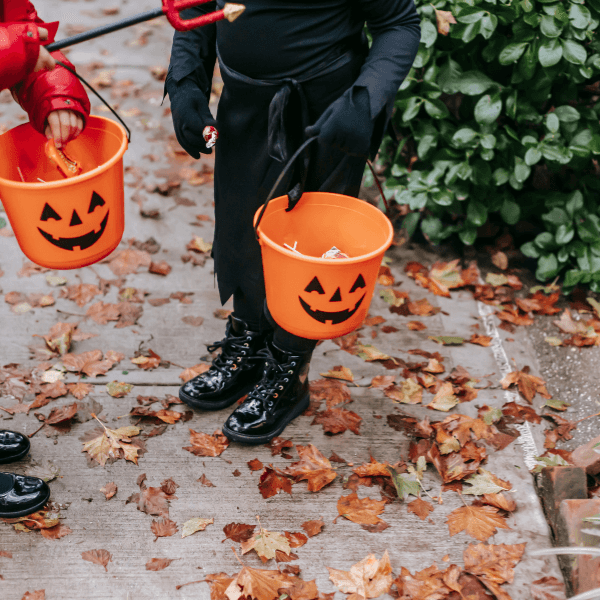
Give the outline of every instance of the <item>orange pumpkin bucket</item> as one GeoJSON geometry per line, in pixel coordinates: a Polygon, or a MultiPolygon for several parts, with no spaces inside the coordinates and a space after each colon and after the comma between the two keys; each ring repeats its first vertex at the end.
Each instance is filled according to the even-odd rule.
{"type": "Polygon", "coordinates": [[[28,258],[42,266],[54,269],[74,269],[92,264],[107,256],[118,246],[124,231],[123,157],[128,145],[126,130],[122,126],[106,118],[89,116],[83,133],[76,139],[68,143],[67,153],[82,166],[82,173],[65,179],[54,163],[45,154],[46,138],[34,130],[30,124],[20,125],[0,136],[0,197],[21,249],[28,258]]]}
{"type": "Polygon", "coordinates": [[[291,333],[307,339],[331,339],[349,333],[358,327],[367,315],[382,259],[392,242],[393,226],[387,217],[377,208],[356,198],[338,194],[318,192],[305,193],[293,211],[287,212],[288,196],[282,196],[269,201],[258,226],[259,215],[264,205],[255,214],[254,221],[261,247],[267,303],[271,315],[278,324],[291,333]],[[335,245],[351,258],[329,259],[321,256],[335,245]],[[301,254],[286,247],[296,248],[301,254]]]}

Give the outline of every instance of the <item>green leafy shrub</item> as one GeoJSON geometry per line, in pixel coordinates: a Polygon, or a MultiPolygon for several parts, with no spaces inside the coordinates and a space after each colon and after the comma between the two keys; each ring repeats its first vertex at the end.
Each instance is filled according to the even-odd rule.
{"type": "Polygon", "coordinates": [[[386,177],[385,190],[388,196],[412,209],[402,222],[411,236],[419,226],[425,236],[435,244],[455,234],[466,245],[474,244],[480,227],[492,218],[512,226],[526,221],[536,228],[522,248],[524,254],[537,260],[537,277],[543,281],[564,273],[564,287],[567,291],[581,282],[600,292],[600,168],[594,156],[600,154],[600,80],[600,40],[594,34],[600,22],[600,0],[483,0],[439,0],[432,4],[417,0],[417,7],[422,18],[422,39],[414,66],[397,95],[392,123],[400,143],[386,136],[377,162],[386,177]],[[438,33],[437,19],[451,16],[456,19],[447,36],[438,33]]]}

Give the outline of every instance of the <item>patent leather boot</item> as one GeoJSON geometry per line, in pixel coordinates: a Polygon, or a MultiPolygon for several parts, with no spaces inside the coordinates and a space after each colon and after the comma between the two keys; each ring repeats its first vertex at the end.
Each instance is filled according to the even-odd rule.
{"type": "Polygon", "coordinates": [[[49,498],[50,492],[48,485],[42,480],[34,477],[23,476],[10,473],[0,473],[0,518],[13,518],[25,516],[40,510],[45,505],[49,498]]]}
{"type": "Polygon", "coordinates": [[[7,430],[0,430],[0,464],[4,464],[16,461],[24,457],[29,452],[30,446],[30,442],[28,438],[20,433],[7,430]]]}
{"type": "Polygon", "coordinates": [[[223,434],[231,440],[247,444],[264,444],[280,434],[290,422],[305,411],[309,405],[309,391],[308,372],[312,352],[303,355],[282,350],[269,341],[267,348],[258,352],[258,356],[263,357],[263,366],[264,370],[262,378],[255,388],[250,391],[242,404],[230,415],[223,428],[223,434]]]}
{"type": "Polygon", "coordinates": [[[210,353],[220,348],[220,352],[213,361],[209,370],[185,383],[180,389],[179,396],[182,401],[193,408],[208,410],[217,410],[230,406],[251,390],[261,378],[264,359],[257,357],[257,352],[265,347],[266,339],[273,334],[269,331],[261,334],[248,329],[245,322],[230,315],[226,328],[226,337],[220,341],[206,347],[210,353]]]}

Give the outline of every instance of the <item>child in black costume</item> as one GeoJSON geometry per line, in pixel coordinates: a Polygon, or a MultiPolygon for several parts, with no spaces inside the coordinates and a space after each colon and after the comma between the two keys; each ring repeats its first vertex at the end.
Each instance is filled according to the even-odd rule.
{"type": "MultiPolygon", "coordinates": [[[[180,390],[181,400],[193,407],[212,411],[230,406],[248,392],[248,398],[232,412],[222,430],[232,440],[250,444],[264,444],[281,433],[289,422],[308,408],[308,367],[316,342],[293,335],[274,323],[266,305],[260,246],[254,237],[253,218],[290,157],[308,137],[319,136],[303,156],[303,163],[281,182],[277,196],[289,192],[292,205],[303,190],[333,192],[357,197],[367,157],[375,155],[390,116],[396,92],[412,66],[420,40],[420,20],[412,0],[247,0],[245,12],[232,23],[224,21],[184,33],[175,32],[166,89],[170,97],[174,127],[179,143],[195,159],[208,152],[202,133],[207,124],[219,129],[215,163],[215,231],[213,255],[222,305],[233,295],[234,310],[226,326],[226,338],[208,347],[209,351],[221,349],[210,370],[186,383],[180,390]],[[217,56],[224,84],[215,123],[208,106],[212,75],[217,56]],[[373,40],[369,49],[363,29],[365,21],[373,40]]],[[[183,11],[186,19],[224,7],[221,0],[183,11]]]]}

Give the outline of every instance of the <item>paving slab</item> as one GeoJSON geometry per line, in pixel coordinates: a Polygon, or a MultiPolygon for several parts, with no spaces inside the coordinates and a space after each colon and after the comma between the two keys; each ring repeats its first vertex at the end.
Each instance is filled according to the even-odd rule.
{"type": "MultiPolygon", "coordinates": [[[[267,530],[300,532],[303,521],[324,517],[325,530],[296,551],[304,580],[315,579],[322,592],[334,592],[326,567],[347,570],[371,552],[380,557],[387,548],[396,575],[402,566],[413,572],[448,559],[462,565],[462,551],[475,540],[462,533],[449,537],[445,517],[463,503],[455,492],[446,492],[428,520],[421,521],[398,501],[387,505],[382,516],[391,527],[375,534],[337,516],[337,501],[345,492],[341,482],[353,472],[350,465],[337,466],[338,479],[318,493],[307,492],[305,483],[294,484],[292,496],[284,493],[264,501],[257,487],[260,472],[251,472],[246,462],[254,458],[281,468],[291,463],[264,447],[248,448],[233,444],[218,458],[197,458],[182,448],[189,444],[189,428],[208,433],[220,429],[228,410],[211,413],[194,413],[190,421],[169,426],[164,434],[147,440],[147,451],[136,465],[120,460],[104,467],[89,465],[80,438],[95,427],[94,421],[76,422],[68,434],[47,437],[42,430],[32,438],[32,455],[12,468],[20,473],[50,461],[60,469],[60,476],[50,483],[54,502],[66,505],[61,514],[73,533],[59,540],[47,540],[37,533],[17,533],[9,524],[0,524],[0,550],[11,552],[14,559],[0,558],[0,597],[4,600],[19,600],[26,591],[46,589],[46,599],[209,599],[209,587],[204,583],[175,587],[216,572],[236,573],[241,566],[221,530],[228,522],[253,523],[258,514],[267,530]],[[184,540],[178,534],[155,541],[150,526],[153,519],[125,500],[139,489],[135,480],[144,472],[151,487],[171,476],[179,486],[169,514],[179,526],[192,517],[214,518],[214,525],[184,540]],[[107,569],[81,560],[82,551],[105,548],[114,556],[107,569]],[[177,560],[161,572],[146,571],[145,562],[158,556],[177,560]],[[108,502],[99,489],[112,480],[118,486],[117,495],[108,502]],[[197,481],[203,473],[216,487],[204,487],[197,481]]],[[[153,259],[166,261],[174,268],[166,278],[141,271],[127,276],[121,285],[148,291],[138,323],[125,329],[96,323],[84,315],[93,301],[118,302],[117,286],[82,307],[60,296],[60,289],[48,286],[45,273],[20,278],[17,274],[25,262],[14,237],[0,237],[0,292],[54,292],[57,304],[16,315],[5,302],[0,303],[0,364],[15,363],[30,367],[38,363],[29,348],[57,322],[79,322],[79,329],[98,336],[74,343],[73,352],[97,349],[123,352],[127,358],[105,376],[89,381],[95,389],[81,404],[94,402],[109,428],[138,422],[127,417],[138,395],[177,395],[181,370],[208,358],[205,346],[223,337],[224,321],[212,317],[220,305],[210,257],[203,267],[181,262],[187,244],[195,234],[212,241],[213,223],[207,220],[198,225],[196,214],[213,216],[211,185],[192,186],[185,180],[169,197],[148,191],[185,168],[201,169],[202,165],[173,153],[171,124],[162,101],[162,83],[150,77],[150,66],[167,66],[172,32],[163,21],[71,49],[69,56],[88,75],[99,73],[91,62],[99,61],[112,70],[114,82],[131,80],[135,92],[124,98],[112,98],[132,126],[133,141],[125,157],[126,229],[122,249],[132,237],[143,242],[152,236],[162,247],[153,259]],[[139,349],[153,349],[172,366],[145,372],[127,361],[139,349]],[[114,379],[131,383],[136,387],[124,398],[110,398],[104,384],[114,379]],[[191,305],[173,301],[161,307],[152,307],[147,299],[168,297],[174,291],[191,293],[191,305]],[[160,219],[142,218],[139,205],[160,211],[160,219]],[[183,322],[185,316],[205,318],[197,328],[183,322]],[[129,45],[148,30],[147,45],[129,45]]],[[[393,275],[413,301],[425,297],[442,312],[428,318],[392,315],[376,290],[369,314],[382,316],[399,331],[371,338],[371,328],[362,329],[363,341],[391,355],[406,359],[413,348],[442,353],[447,373],[461,365],[475,377],[493,382],[473,402],[460,404],[453,411],[475,417],[480,404],[498,408],[514,397],[497,383],[507,369],[538,366],[527,332],[521,329],[512,335],[498,330],[487,308],[465,292],[452,292],[452,298],[434,297],[403,274],[405,264],[412,259],[427,265],[440,257],[421,247],[408,245],[388,251],[393,275]],[[496,340],[490,348],[472,345],[440,346],[427,337],[433,335],[471,336],[474,324],[496,340]],[[406,328],[408,320],[424,320],[428,329],[417,333],[406,328]]],[[[348,407],[362,417],[361,434],[325,435],[309,416],[301,416],[284,431],[295,444],[314,444],[327,457],[334,451],[355,466],[373,457],[392,463],[407,457],[409,437],[387,426],[386,416],[397,412],[440,420],[446,415],[420,406],[398,405],[368,386],[373,376],[393,373],[382,366],[347,353],[329,339],[317,347],[312,361],[310,379],[340,364],[352,369],[358,385],[350,387],[353,403],[348,407]]],[[[523,427],[518,442],[490,455],[486,466],[496,475],[512,483],[518,510],[507,520],[511,530],[501,530],[488,543],[527,543],[527,551],[550,547],[549,534],[529,470],[533,456],[542,452],[543,436],[539,427],[523,427]]],[[[105,4],[99,0],[68,2],[49,0],[40,12],[46,19],[60,18],[64,26],[94,26],[112,20],[100,13],[105,4]]],[[[533,558],[527,552],[516,569],[514,583],[504,586],[514,600],[530,599],[529,583],[546,575],[562,579],[555,557],[533,558]]],[[[106,262],[90,268],[49,273],[67,277],[70,284],[116,278],[106,262]]],[[[32,434],[40,425],[33,413],[12,415],[1,413],[0,426],[32,434]]],[[[4,102],[0,106],[0,122],[10,128],[20,122],[18,106],[4,102]]],[[[154,7],[155,2],[115,2],[122,17],[154,7]]],[[[437,497],[441,481],[431,467],[425,475],[424,487],[437,497]]],[[[358,496],[379,499],[379,489],[360,487],[358,496]]],[[[265,567],[254,554],[243,556],[244,565],[265,567]]],[[[40,411],[73,403],[73,399],[60,398],[40,411]]],[[[16,399],[0,396],[0,406],[11,407],[16,399]]],[[[95,114],[106,115],[97,101],[93,100],[95,114]]],[[[108,98],[116,87],[104,90],[108,98]]],[[[432,399],[424,393],[424,405],[432,399]]]]}

